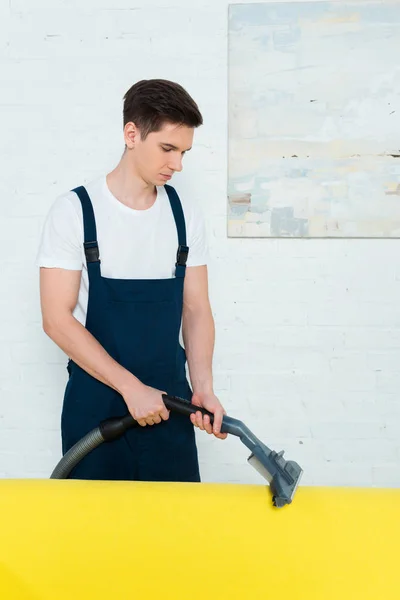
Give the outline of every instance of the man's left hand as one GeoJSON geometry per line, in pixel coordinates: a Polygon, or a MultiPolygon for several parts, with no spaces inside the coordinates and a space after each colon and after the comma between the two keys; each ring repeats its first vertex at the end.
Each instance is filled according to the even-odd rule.
{"type": "Polygon", "coordinates": [[[190,415],[191,420],[193,424],[200,429],[206,431],[210,434],[214,434],[218,439],[226,439],[227,435],[226,433],[220,433],[222,421],[223,417],[226,413],[218,398],[212,393],[194,393],[192,399],[192,404],[204,408],[214,414],[214,422],[211,424],[209,415],[204,415],[200,412],[194,413],[190,415]]]}

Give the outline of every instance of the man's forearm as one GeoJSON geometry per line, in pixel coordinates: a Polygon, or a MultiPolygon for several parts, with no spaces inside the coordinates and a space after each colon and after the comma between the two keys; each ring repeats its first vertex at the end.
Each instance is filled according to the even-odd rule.
{"type": "Polygon", "coordinates": [[[141,382],[131,373],[112,358],[88,330],[78,321],[71,315],[65,315],[65,317],[58,319],[57,323],[44,323],[44,329],[47,335],[77,364],[83,369],[95,378],[123,394],[125,390],[136,384],[140,386],[141,382]]]}
{"type": "Polygon", "coordinates": [[[209,306],[199,311],[192,311],[184,306],[182,332],[187,358],[191,383],[194,393],[213,393],[213,385],[212,364],[215,340],[215,329],[214,320],[209,306]]]}

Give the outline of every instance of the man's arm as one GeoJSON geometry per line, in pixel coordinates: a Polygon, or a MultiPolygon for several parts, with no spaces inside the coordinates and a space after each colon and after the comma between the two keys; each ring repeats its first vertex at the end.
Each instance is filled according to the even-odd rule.
{"type": "Polygon", "coordinates": [[[215,340],[215,327],[210,304],[208,290],[208,278],[207,266],[187,267],[185,276],[182,331],[193,392],[192,403],[201,406],[214,413],[214,428],[206,415],[203,420],[201,413],[191,416],[193,424],[221,438],[225,438],[227,434],[220,434],[221,423],[225,411],[214,393],[213,386],[212,363],[215,340]]]}
{"type": "Polygon", "coordinates": [[[81,271],[77,271],[54,268],[40,268],[40,290],[43,328],[46,334],[78,365],[92,376],[119,392],[123,397],[132,415],[141,425],[157,423],[162,419],[168,419],[168,412],[165,407],[159,391],[144,385],[141,381],[112,358],[94,337],[73,315],[78,296],[81,276],[81,271]]]}
{"type": "Polygon", "coordinates": [[[212,361],[215,341],[215,328],[208,293],[208,275],[206,266],[198,266],[196,267],[188,267],[186,271],[184,287],[183,316],[182,330],[188,362],[190,377],[194,392],[203,393],[213,393],[212,361]]]}

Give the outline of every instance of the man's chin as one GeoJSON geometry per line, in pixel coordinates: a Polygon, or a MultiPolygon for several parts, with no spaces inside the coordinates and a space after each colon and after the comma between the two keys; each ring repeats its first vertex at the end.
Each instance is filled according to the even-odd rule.
{"type": "Polygon", "coordinates": [[[168,176],[160,174],[159,175],[157,180],[158,182],[159,183],[155,185],[163,185],[167,183],[171,180],[172,176],[168,176]]]}

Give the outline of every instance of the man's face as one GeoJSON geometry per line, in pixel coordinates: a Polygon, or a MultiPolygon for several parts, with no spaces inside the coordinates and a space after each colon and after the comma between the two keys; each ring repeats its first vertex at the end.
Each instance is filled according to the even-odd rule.
{"type": "Polygon", "coordinates": [[[194,129],[189,127],[166,123],[160,131],[149,133],[144,142],[140,136],[140,132],[136,129],[134,148],[131,154],[137,174],[147,183],[158,186],[164,185],[171,178],[174,173],[182,170],[182,159],[186,152],[190,150],[193,142],[194,129]]]}

